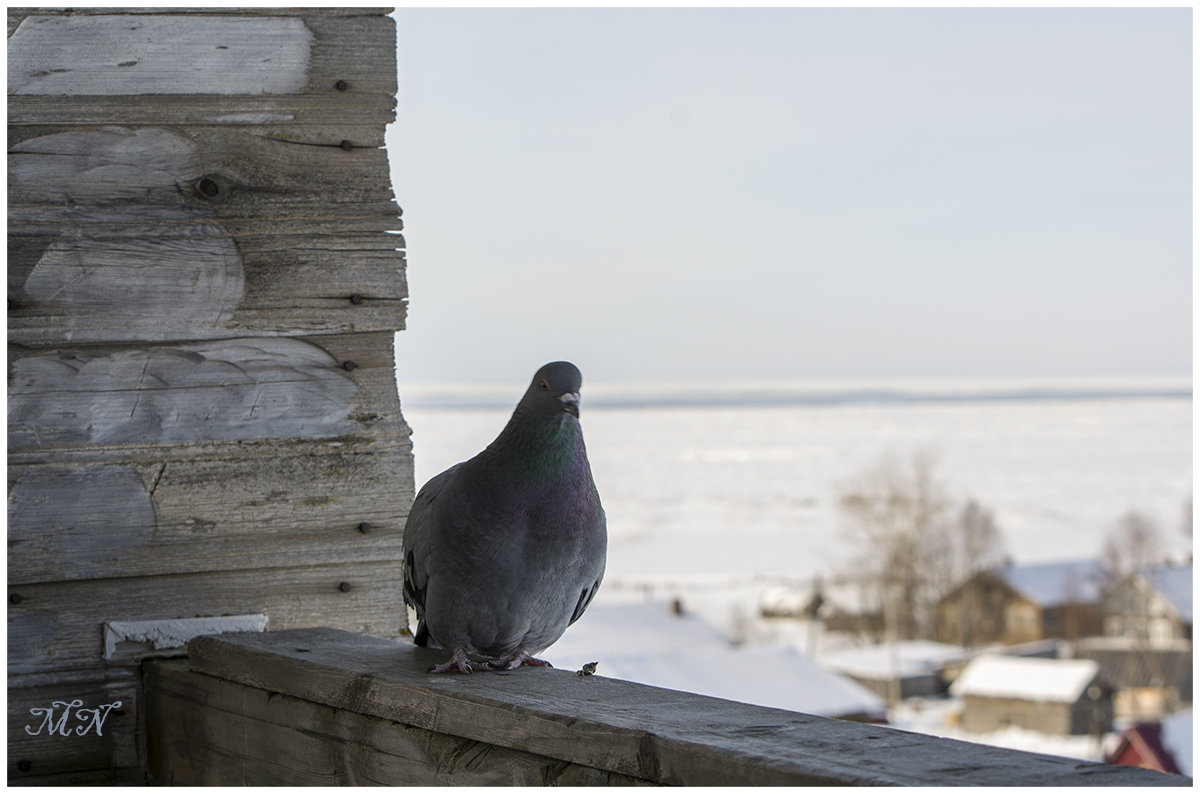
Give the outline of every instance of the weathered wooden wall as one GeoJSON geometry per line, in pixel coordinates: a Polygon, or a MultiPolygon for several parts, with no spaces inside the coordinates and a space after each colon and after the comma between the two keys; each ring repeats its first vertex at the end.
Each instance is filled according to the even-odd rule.
{"type": "Polygon", "coordinates": [[[299,629],[291,631],[199,637],[189,644],[188,660],[149,661],[146,679],[150,766],[153,783],[183,785],[729,785],[1110,786],[1191,785],[1186,777],[942,739],[887,728],[767,708],[605,678],[602,657],[597,675],[581,676],[572,671],[524,668],[512,672],[433,676],[423,670],[445,654],[400,643],[329,629],[299,629]]]}
{"type": "Polygon", "coordinates": [[[385,636],[401,631],[399,541],[413,489],[409,436],[395,392],[392,334],[403,327],[407,295],[400,213],[393,198],[382,137],[396,107],[395,30],[387,9],[8,9],[8,396],[9,782],[139,782],[145,766],[144,704],[138,666],[144,655],[179,652],[189,630],[324,625],[385,636]],[[77,699],[84,710],[119,701],[102,732],[41,734],[32,710],[77,699]],[[184,629],[178,619],[208,618],[184,629]]]}

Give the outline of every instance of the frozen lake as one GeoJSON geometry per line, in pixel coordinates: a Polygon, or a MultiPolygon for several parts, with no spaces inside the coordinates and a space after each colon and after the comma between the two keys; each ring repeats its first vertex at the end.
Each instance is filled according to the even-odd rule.
{"type": "MultiPolygon", "coordinates": [[[[1190,380],[1143,382],[1005,384],[970,382],[887,384],[775,384],[756,388],[584,385],[582,418],[592,469],[609,518],[609,564],[602,593],[612,600],[640,583],[672,584],[714,595],[723,588],[749,599],[766,580],[779,577],[800,582],[835,571],[852,554],[836,504],[837,487],[889,454],[906,464],[918,450],[936,454],[936,473],[954,499],[974,498],[993,511],[1009,555],[1019,563],[1099,556],[1106,532],[1127,510],[1136,509],[1156,520],[1171,550],[1188,551],[1191,543],[1180,529],[1192,489],[1192,409],[1190,380]]],[[[445,468],[478,452],[498,434],[524,387],[407,387],[400,383],[405,418],[412,425],[418,486],[445,468]]]]}

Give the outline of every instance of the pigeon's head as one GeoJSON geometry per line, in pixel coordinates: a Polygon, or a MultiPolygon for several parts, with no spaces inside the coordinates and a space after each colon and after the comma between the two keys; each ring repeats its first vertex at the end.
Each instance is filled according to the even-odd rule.
{"type": "Polygon", "coordinates": [[[569,362],[559,361],[544,365],[536,372],[522,401],[527,407],[547,416],[557,415],[564,411],[576,417],[579,416],[580,389],[582,380],[580,370],[569,362]]]}

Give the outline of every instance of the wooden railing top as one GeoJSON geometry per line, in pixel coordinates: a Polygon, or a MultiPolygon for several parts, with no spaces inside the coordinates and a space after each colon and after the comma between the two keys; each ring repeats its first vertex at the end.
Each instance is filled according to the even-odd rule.
{"type": "Polygon", "coordinates": [[[563,670],[523,668],[516,671],[465,675],[430,675],[424,672],[432,662],[443,661],[444,653],[328,627],[260,633],[214,635],[195,638],[187,646],[190,670],[244,685],[439,733],[532,753],[653,783],[684,785],[1129,785],[1191,785],[1189,778],[1042,754],[1027,753],[746,704],[607,678],[601,661],[599,674],[586,676],[563,670]]]}

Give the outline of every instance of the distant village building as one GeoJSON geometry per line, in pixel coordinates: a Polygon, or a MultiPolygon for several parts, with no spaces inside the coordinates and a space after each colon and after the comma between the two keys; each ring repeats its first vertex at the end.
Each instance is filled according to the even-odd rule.
{"type": "Polygon", "coordinates": [[[937,604],[937,637],[938,641],[971,647],[990,644],[1014,645],[1049,639],[1073,639],[1102,633],[1104,626],[1102,603],[1109,576],[1094,560],[1020,565],[1007,565],[978,573],[949,592],[937,604]]]}
{"type": "Polygon", "coordinates": [[[1173,774],[1182,774],[1172,754],[1163,743],[1162,728],[1161,723],[1139,723],[1121,731],[1117,745],[1106,754],[1105,761],[1110,764],[1135,766],[1173,774]]]}
{"type": "Polygon", "coordinates": [[[1119,718],[1141,721],[1157,719],[1192,701],[1193,679],[1192,643],[1187,640],[1160,641],[1152,645],[1132,637],[1095,637],[1083,639],[1073,644],[1072,653],[1073,658],[1094,660],[1099,664],[1103,675],[1116,689],[1114,700],[1115,715],[1119,718]]]}
{"type": "Polygon", "coordinates": [[[759,609],[761,617],[771,619],[775,618],[819,621],[827,632],[840,632],[869,637],[879,642],[884,634],[884,622],[882,609],[871,597],[871,589],[860,582],[852,581],[824,584],[819,581],[812,587],[797,587],[779,586],[766,589],[760,598],[759,609]]]}
{"type": "Polygon", "coordinates": [[[1193,566],[1189,564],[1172,566],[1165,565],[1153,566],[1129,575],[1119,582],[1104,601],[1105,619],[1104,633],[1109,636],[1118,636],[1148,640],[1151,644],[1180,639],[1192,640],[1192,587],[1193,566]]]}
{"type": "Polygon", "coordinates": [[[1113,718],[1112,687],[1101,675],[1099,665],[1093,660],[1062,660],[982,655],[971,661],[950,688],[951,694],[963,700],[962,727],[969,732],[986,733],[1012,726],[1050,734],[1098,735],[1111,731],[1113,718]]]}
{"type": "Polygon", "coordinates": [[[820,655],[819,660],[822,665],[861,684],[889,701],[945,694],[947,687],[947,678],[944,672],[947,667],[956,667],[966,663],[967,655],[961,647],[934,642],[933,641],[905,641],[845,649],[820,655]]]}

